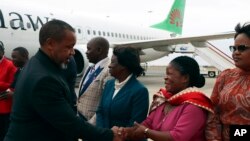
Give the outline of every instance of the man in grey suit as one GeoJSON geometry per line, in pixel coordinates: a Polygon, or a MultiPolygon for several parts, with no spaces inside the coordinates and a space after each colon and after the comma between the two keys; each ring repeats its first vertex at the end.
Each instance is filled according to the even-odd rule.
{"type": "Polygon", "coordinates": [[[11,123],[4,141],[71,141],[79,138],[90,141],[119,141],[120,139],[111,129],[96,128],[81,118],[76,116],[70,104],[71,100],[71,96],[69,88],[64,79],[62,78],[61,71],[66,68],[70,58],[75,53],[73,48],[76,42],[76,36],[73,28],[68,24],[63,21],[57,20],[53,20],[46,23],[41,29],[39,33],[39,41],[41,46],[36,55],[31,58],[22,71],[16,85],[13,107],[11,115],[11,123]]]}
{"type": "Polygon", "coordinates": [[[109,44],[109,43],[105,38],[101,37],[95,37],[90,40],[87,45],[87,50],[86,54],[89,61],[89,62],[94,64],[95,65],[89,67],[85,73],[80,83],[79,88],[78,99],[77,108],[80,116],[82,115],[89,120],[89,122],[95,125],[96,121],[96,114],[95,114],[100,101],[105,82],[112,77],[110,75],[109,73],[108,66],[110,63],[110,59],[108,58],[109,44]]]}

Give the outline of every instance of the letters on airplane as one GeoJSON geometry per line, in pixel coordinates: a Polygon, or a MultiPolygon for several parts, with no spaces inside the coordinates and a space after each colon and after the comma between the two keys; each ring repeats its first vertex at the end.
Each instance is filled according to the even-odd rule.
{"type": "Polygon", "coordinates": [[[0,10],[0,28],[9,28],[9,27],[13,29],[14,30],[18,30],[18,29],[22,30],[26,30],[31,29],[34,31],[37,31],[41,26],[53,18],[47,17],[38,17],[40,16],[35,17],[30,14],[24,14],[22,15],[16,12],[10,12],[8,13],[9,17],[9,25],[7,21],[5,21],[6,17],[4,17],[4,15],[1,9],[0,10]],[[25,22],[26,20],[27,22],[27,23],[25,22]]]}

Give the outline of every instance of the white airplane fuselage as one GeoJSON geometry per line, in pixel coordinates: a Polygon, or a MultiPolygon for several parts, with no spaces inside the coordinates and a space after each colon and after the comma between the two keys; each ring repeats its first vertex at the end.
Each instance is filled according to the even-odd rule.
{"type": "MultiPolygon", "coordinates": [[[[86,47],[87,42],[92,38],[96,36],[102,36],[109,40],[111,47],[113,43],[118,43],[122,42],[146,40],[166,38],[171,37],[169,32],[151,28],[134,27],[115,23],[112,23],[108,21],[94,19],[86,17],[76,16],[64,14],[59,14],[53,13],[49,11],[44,11],[36,9],[26,9],[18,7],[2,6],[0,8],[0,41],[4,43],[5,49],[5,55],[10,58],[12,50],[18,46],[22,46],[28,49],[30,56],[32,56],[37,52],[39,47],[40,47],[38,37],[39,39],[39,31],[42,25],[49,21],[53,19],[59,19],[65,21],[74,27],[76,32],[77,38],[77,42],[74,48],[76,52],[75,56],[76,62],[78,66],[78,74],[82,74],[88,65],[88,61],[85,55],[86,47]]],[[[145,62],[154,60],[162,57],[168,54],[169,52],[168,48],[158,51],[152,48],[142,49],[143,54],[141,57],[141,62],[145,62]]],[[[127,22],[133,22],[132,20],[127,22]]]]}

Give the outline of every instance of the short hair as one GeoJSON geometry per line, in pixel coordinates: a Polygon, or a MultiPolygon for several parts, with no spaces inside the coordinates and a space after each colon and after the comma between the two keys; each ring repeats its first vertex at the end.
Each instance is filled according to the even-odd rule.
{"type": "Polygon", "coordinates": [[[91,39],[88,43],[88,44],[91,43],[91,44],[94,43],[95,47],[103,49],[102,50],[102,54],[106,56],[108,55],[109,47],[109,43],[107,39],[103,37],[95,37],[91,39]]]}
{"type": "Polygon", "coordinates": [[[97,45],[99,47],[105,48],[107,51],[109,48],[109,43],[107,39],[103,37],[96,37],[92,38],[89,42],[94,42],[96,46],[97,45]]]}
{"type": "Polygon", "coordinates": [[[250,22],[247,22],[242,25],[241,23],[239,23],[237,24],[235,28],[236,34],[235,32],[234,40],[239,34],[244,33],[246,35],[248,35],[246,36],[250,38],[250,22]]]}
{"type": "Polygon", "coordinates": [[[193,58],[186,56],[180,56],[178,57],[177,57],[170,62],[181,74],[182,75],[189,75],[189,87],[191,87],[195,86],[199,88],[203,87],[205,84],[205,80],[204,76],[200,74],[200,69],[198,63],[193,58]]]}
{"type": "Polygon", "coordinates": [[[43,25],[39,33],[39,41],[41,46],[43,46],[47,39],[50,38],[51,38],[57,41],[61,41],[64,38],[65,34],[65,30],[69,30],[73,32],[75,32],[74,28],[70,25],[67,23],[63,21],[54,19],[55,20],[52,20],[43,25]]]}
{"type": "Polygon", "coordinates": [[[140,62],[139,51],[137,49],[130,47],[115,47],[113,51],[113,53],[117,58],[119,64],[125,67],[132,73],[137,76],[139,76],[143,73],[144,69],[140,66],[140,62]]]}
{"type": "Polygon", "coordinates": [[[23,47],[19,46],[21,47],[17,47],[13,49],[13,51],[17,51],[21,54],[20,55],[28,59],[29,57],[29,53],[27,49],[23,47]]]}
{"type": "Polygon", "coordinates": [[[4,49],[4,45],[2,41],[0,41],[0,51],[4,52],[5,48],[4,49]]]}

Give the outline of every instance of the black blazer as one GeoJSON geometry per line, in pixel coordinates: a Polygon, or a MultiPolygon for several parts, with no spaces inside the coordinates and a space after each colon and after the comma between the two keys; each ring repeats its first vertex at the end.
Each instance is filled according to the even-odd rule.
{"type": "Polygon", "coordinates": [[[51,60],[46,54],[39,50],[37,54],[33,57],[29,61],[22,71],[19,77],[14,94],[14,101],[11,116],[11,123],[7,134],[4,140],[5,141],[71,141],[80,138],[90,141],[97,141],[99,140],[112,141],[113,135],[112,131],[108,129],[96,128],[74,114],[70,104],[71,98],[70,91],[66,83],[61,76],[61,68],[51,60]]]}

